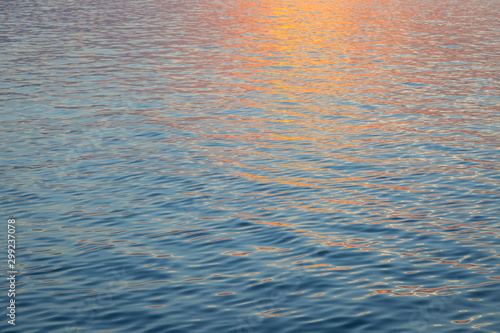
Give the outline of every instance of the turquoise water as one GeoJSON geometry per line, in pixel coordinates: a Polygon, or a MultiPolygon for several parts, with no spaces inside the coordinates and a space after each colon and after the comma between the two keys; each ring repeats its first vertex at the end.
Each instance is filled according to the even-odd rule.
{"type": "Polygon", "coordinates": [[[497,1],[319,1],[208,1],[12,0],[0,2],[2,141],[2,218],[16,218],[17,253],[16,327],[7,323],[8,285],[1,284],[2,332],[341,332],[499,332],[499,136],[500,13],[497,1]]]}

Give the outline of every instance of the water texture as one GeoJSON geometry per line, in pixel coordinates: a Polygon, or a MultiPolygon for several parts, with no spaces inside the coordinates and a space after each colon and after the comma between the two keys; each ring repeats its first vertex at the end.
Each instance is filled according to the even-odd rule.
{"type": "MultiPolygon", "coordinates": [[[[8,217],[17,219],[17,266],[16,327],[7,324],[7,281],[0,285],[1,332],[229,332],[338,333],[349,332],[500,332],[499,192],[500,56],[500,10],[497,1],[300,0],[185,0],[5,0],[0,3],[1,132],[2,216],[6,230],[8,217]]],[[[4,236],[2,268],[7,271],[6,240],[4,236]]]]}

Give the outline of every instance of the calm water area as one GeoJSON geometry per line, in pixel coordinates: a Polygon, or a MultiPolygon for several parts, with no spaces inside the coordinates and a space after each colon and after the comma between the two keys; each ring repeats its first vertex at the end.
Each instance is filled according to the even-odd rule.
{"type": "Polygon", "coordinates": [[[57,0],[4,0],[0,2],[1,218],[3,226],[0,295],[0,332],[283,333],[371,333],[500,332],[500,154],[500,3],[496,0],[342,0],[57,0]],[[16,325],[8,324],[7,219],[16,219],[16,325]]]}

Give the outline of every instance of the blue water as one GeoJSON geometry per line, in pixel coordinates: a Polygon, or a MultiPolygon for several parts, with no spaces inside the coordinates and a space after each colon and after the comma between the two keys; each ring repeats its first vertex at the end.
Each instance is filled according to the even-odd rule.
{"type": "MultiPolygon", "coordinates": [[[[500,331],[499,193],[500,99],[500,11],[496,0],[339,1],[83,0],[5,0],[0,3],[1,132],[2,219],[16,218],[17,254],[16,327],[7,323],[8,285],[1,283],[1,332],[284,332],[379,332],[496,332],[500,331]]],[[[3,238],[2,273],[7,271],[7,238],[3,238]]]]}

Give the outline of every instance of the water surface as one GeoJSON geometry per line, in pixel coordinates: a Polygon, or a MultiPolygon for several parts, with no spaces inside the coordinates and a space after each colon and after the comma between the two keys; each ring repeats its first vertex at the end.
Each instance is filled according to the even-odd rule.
{"type": "MultiPolygon", "coordinates": [[[[13,331],[2,312],[1,332],[447,332],[496,332],[499,328],[499,142],[500,15],[496,1],[356,1],[263,1],[87,0],[77,1],[21,0],[0,3],[2,139],[2,216],[18,219],[18,268],[17,325],[13,331]]],[[[2,286],[2,304],[7,304],[7,286],[2,286]]]]}

